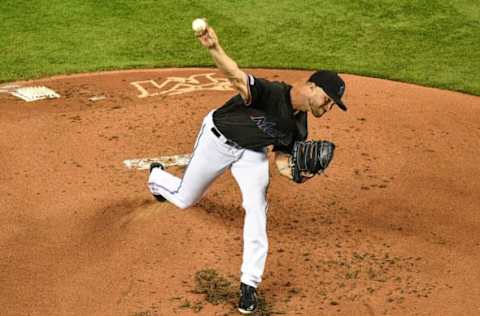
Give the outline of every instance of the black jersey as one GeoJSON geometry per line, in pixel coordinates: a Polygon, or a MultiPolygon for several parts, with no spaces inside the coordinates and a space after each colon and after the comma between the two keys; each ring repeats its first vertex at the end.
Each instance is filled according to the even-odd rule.
{"type": "Polygon", "coordinates": [[[290,91],[291,87],[283,82],[271,81],[262,78],[258,78],[248,75],[248,86],[250,90],[251,100],[248,106],[239,94],[229,100],[220,108],[213,113],[213,120],[215,125],[224,136],[244,148],[251,149],[255,149],[271,145],[275,145],[275,150],[289,151],[296,140],[304,140],[307,136],[307,113],[302,111],[295,114],[291,104],[290,91]]]}

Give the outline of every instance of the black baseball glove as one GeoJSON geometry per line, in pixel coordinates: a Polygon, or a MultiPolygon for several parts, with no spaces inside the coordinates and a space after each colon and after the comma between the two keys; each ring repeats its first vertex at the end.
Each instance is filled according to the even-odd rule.
{"type": "Polygon", "coordinates": [[[289,160],[289,164],[291,168],[293,180],[298,183],[304,182],[315,175],[322,172],[327,168],[333,157],[335,146],[334,144],[328,141],[295,141],[289,160]]]}

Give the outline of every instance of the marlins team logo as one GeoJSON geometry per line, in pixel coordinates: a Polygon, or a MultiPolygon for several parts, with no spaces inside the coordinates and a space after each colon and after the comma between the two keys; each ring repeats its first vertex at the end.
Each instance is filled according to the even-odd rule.
{"type": "Polygon", "coordinates": [[[250,119],[254,121],[258,128],[260,129],[266,134],[274,138],[276,138],[283,139],[286,135],[287,134],[281,132],[275,128],[276,124],[277,123],[269,121],[263,116],[250,116],[250,119]]]}
{"type": "Polygon", "coordinates": [[[149,80],[130,82],[140,93],[137,98],[143,98],[155,96],[166,96],[183,94],[198,91],[233,91],[234,89],[228,79],[215,77],[216,73],[206,73],[204,74],[197,74],[186,77],[168,77],[163,82],[159,83],[154,80],[149,80]]]}

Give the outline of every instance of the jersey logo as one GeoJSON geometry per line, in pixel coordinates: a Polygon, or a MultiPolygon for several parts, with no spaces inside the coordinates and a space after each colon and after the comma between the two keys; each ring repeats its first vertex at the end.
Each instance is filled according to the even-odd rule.
{"type": "Polygon", "coordinates": [[[266,134],[274,138],[284,138],[286,135],[286,133],[283,133],[275,128],[276,124],[275,122],[271,122],[267,120],[264,116],[250,116],[250,119],[254,121],[257,127],[261,130],[266,134]]]}

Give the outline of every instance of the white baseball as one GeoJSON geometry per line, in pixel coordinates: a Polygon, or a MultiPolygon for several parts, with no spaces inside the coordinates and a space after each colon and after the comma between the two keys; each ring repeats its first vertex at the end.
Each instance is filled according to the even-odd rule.
{"type": "Polygon", "coordinates": [[[201,18],[196,18],[192,23],[192,28],[195,33],[203,33],[207,27],[207,23],[206,23],[205,19],[201,18]]]}

